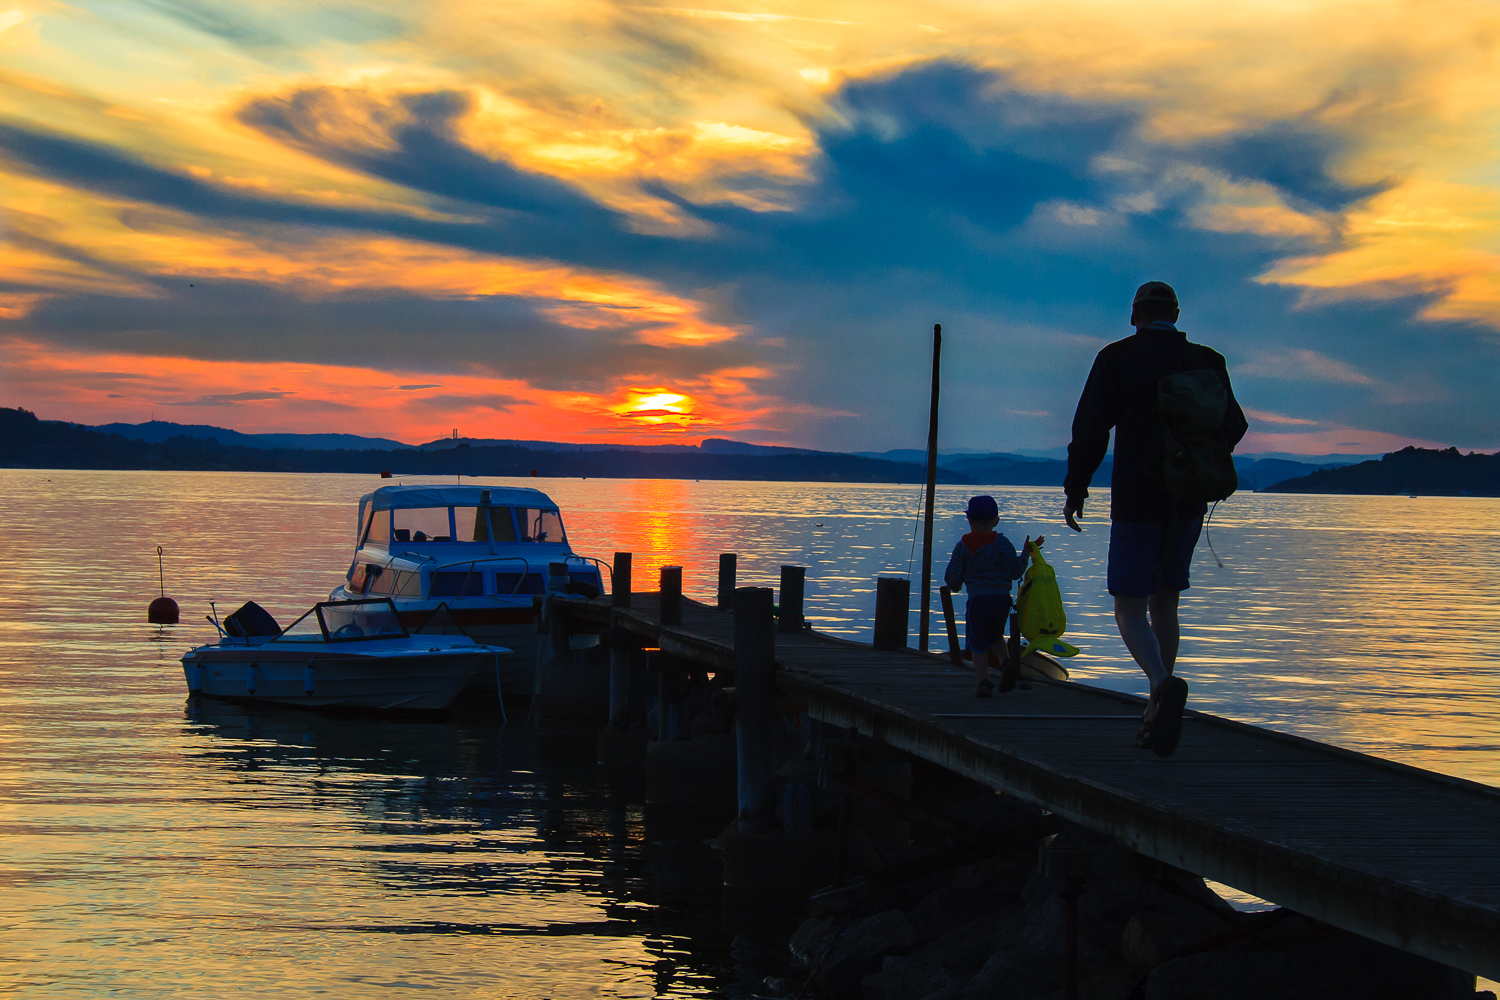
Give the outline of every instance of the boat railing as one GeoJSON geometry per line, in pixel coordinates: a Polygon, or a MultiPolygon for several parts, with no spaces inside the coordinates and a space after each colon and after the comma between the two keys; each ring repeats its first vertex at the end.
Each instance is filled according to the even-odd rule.
{"type": "Polygon", "coordinates": [[[470,577],[475,571],[474,566],[480,562],[493,563],[513,561],[519,561],[523,563],[523,572],[519,574],[515,586],[508,596],[516,596],[530,572],[530,562],[521,556],[509,556],[487,555],[469,560],[463,560],[445,564],[435,565],[429,568],[429,580],[430,574],[460,566],[469,566],[465,579],[465,588],[470,577]]]}
{"type": "Polygon", "coordinates": [[[602,584],[604,570],[609,570],[610,580],[609,592],[613,593],[613,567],[610,563],[598,558],[575,554],[571,554],[564,559],[564,562],[577,561],[594,565],[598,572],[602,584]]]}

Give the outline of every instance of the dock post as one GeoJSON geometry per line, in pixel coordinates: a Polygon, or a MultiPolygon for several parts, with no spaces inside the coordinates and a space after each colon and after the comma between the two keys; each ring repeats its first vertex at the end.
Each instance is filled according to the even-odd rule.
{"type": "Polygon", "coordinates": [[[904,578],[888,577],[878,577],[877,581],[874,635],[874,650],[884,651],[907,648],[910,590],[910,581],[904,578]]]}
{"type": "MultiPolygon", "coordinates": [[[[609,724],[613,727],[624,727],[627,723],[629,695],[629,651],[618,639],[610,645],[609,656],[609,724]]],[[[611,623],[616,636],[620,636],[620,630],[614,625],[612,613],[611,623]]]]}
{"type": "Polygon", "coordinates": [[[611,606],[617,608],[631,608],[631,578],[632,552],[615,552],[611,580],[611,606]]]}
{"type": "Polygon", "coordinates": [[[932,548],[937,461],[940,378],[941,326],[935,323],[933,330],[933,351],[931,397],[926,463],[926,480],[922,575],[920,603],[918,650],[925,653],[928,649],[931,576],[932,572],[932,548]]]}
{"type": "Polygon", "coordinates": [[[946,625],[949,647],[950,658],[954,666],[960,667],[964,665],[962,655],[962,648],[959,641],[955,616],[954,603],[951,589],[945,585],[940,588],[940,596],[946,625]]]}
{"type": "Polygon", "coordinates": [[[662,566],[660,572],[660,594],[659,621],[662,626],[680,627],[682,623],[682,566],[662,566]]]}
{"type": "Polygon", "coordinates": [[[728,610],[732,611],[734,594],[736,587],[737,555],[733,553],[724,553],[719,555],[719,564],[717,598],[717,607],[721,610],[728,610]]]}
{"type": "Polygon", "coordinates": [[[804,613],[805,567],[784,565],[781,567],[779,613],[777,630],[785,633],[802,631],[805,622],[804,613]]]}
{"type": "Polygon", "coordinates": [[[775,630],[772,615],[773,592],[768,588],[738,588],[734,600],[734,628],[736,708],[736,743],[738,759],[738,832],[752,834],[769,833],[774,821],[776,767],[774,721],[775,682],[775,630]]]}

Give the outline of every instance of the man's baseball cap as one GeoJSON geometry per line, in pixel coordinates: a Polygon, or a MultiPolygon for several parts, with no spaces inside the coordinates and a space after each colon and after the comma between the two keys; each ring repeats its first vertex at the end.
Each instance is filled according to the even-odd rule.
{"type": "Polygon", "coordinates": [[[1159,281],[1149,281],[1139,287],[1133,300],[1133,307],[1146,303],[1155,303],[1177,307],[1179,303],[1175,290],[1167,283],[1159,281]]]}
{"type": "Polygon", "coordinates": [[[989,495],[981,495],[970,498],[964,515],[972,520],[983,521],[998,517],[998,507],[994,498],[989,495]]]}

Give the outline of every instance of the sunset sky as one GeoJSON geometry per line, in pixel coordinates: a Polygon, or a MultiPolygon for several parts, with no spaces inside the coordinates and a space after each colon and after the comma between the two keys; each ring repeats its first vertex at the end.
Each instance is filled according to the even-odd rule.
{"type": "Polygon", "coordinates": [[[1253,428],[1241,452],[1372,453],[1412,444],[1500,449],[1500,8],[1490,3],[1265,2],[1250,4],[759,2],[700,8],[625,3],[432,0],[421,4],[197,0],[0,0],[0,338],[5,404],[84,423],[160,419],[261,431],[339,431],[423,441],[442,435],[647,443],[716,437],[842,450],[919,446],[924,442],[932,323],[945,328],[944,447],[1005,450],[1063,445],[1077,394],[1097,349],[1128,333],[1129,296],[1146,279],[1171,281],[1183,299],[1182,328],[1225,353],[1253,428]]]}

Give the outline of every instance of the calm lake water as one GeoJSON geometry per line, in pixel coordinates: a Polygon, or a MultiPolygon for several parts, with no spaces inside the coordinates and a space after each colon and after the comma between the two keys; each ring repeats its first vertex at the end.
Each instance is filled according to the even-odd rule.
{"type": "MultiPolygon", "coordinates": [[[[728,926],[720,912],[716,860],[698,832],[665,828],[642,808],[639,783],[594,767],[590,740],[477,718],[440,723],[334,719],[303,712],[188,711],[178,656],[214,633],[202,618],[212,597],[224,612],[254,598],[284,621],[326,594],[347,567],[358,496],[381,484],[368,476],[0,471],[5,574],[0,577],[0,991],[32,996],[241,996],[748,997],[761,976],[780,971],[774,935],[728,926]],[[167,592],[182,605],[184,625],[160,629],[144,624],[146,603],[156,594],[155,545],[167,549],[167,592]]],[[[1211,525],[1216,558],[1201,544],[1194,563],[1180,671],[1192,683],[1192,706],[1497,785],[1500,781],[1500,502],[1492,499],[1303,497],[1248,494],[1221,505],[1211,525]]],[[[682,564],[688,594],[711,595],[719,552],[740,553],[740,585],[774,585],[782,562],[808,566],[808,612],[820,628],[868,639],[877,574],[921,573],[912,543],[921,491],[911,486],[529,479],[560,502],[573,546],[587,555],[634,551],[639,588],[664,564],[682,564]]],[[[1129,691],[1145,687],[1114,631],[1103,583],[1108,519],[1092,516],[1079,536],[1057,524],[1058,490],[994,488],[1011,539],[1043,533],[1069,603],[1074,678],[1129,691]]],[[[938,571],[964,525],[958,513],[972,488],[939,488],[938,571]]]]}

